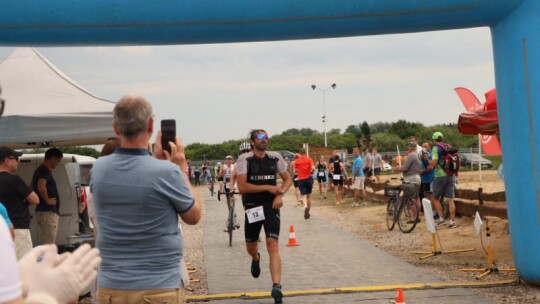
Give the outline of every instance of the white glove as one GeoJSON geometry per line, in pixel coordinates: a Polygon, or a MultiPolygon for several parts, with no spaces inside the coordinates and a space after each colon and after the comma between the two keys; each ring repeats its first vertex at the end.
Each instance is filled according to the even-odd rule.
{"type": "MultiPolygon", "coordinates": [[[[56,299],[59,304],[67,303],[77,298],[80,292],[88,288],[97,275],[97,267],[100,263],[99,250],[87,244],[84,244],[72,253],[65,253],[59,256],[54,251],[54,255],[49,249],[45,254],[42,261],[36,264],[38,271],[34,271],[34,277],[28,287],[28,292],[30,296],[34,293],[45,293],[50,295],[56,299]]],[[[51,247],[56,249],[56,245],[51,247]]]]}
{"type": "Polygon", "coordinates": [[[41,270],[42,266],[38,261],[39,259],[43,259],[45,255],[49,255],[53,256],[57,255],[57,249],[55,245],[42,245],[34,248],[29,252],[22,257],[18,262],[18,266],[21,283],[23,291],[23,297],[27,296],[29,286],[33,283],[36,278],[41,270]]]}

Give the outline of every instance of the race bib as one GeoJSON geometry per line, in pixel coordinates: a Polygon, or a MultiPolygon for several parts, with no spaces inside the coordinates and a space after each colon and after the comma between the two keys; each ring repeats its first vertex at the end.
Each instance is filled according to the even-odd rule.
{"type": "Polygon", "coordinates": [[[262,206],[258,206],[258,207],[251,208],[246,210],[245,213],[246,211],[248,221],[250,224],[253,223],[261,221],[265,219],[263,208],[262,206]]]}
{"type": "Polygon", "coordinates": [[[230,186],[227,182],[225,185],[225,188],[226,190],[230,190],[230,186]]]}
{"type": "Polygon", "coordinates": [[[320,177],[324,177],[325,176],[324,172],[319,172],[318,175],[320,177]]]}
{"type": "Polygon", "coordinates": [[[341,175],[337,174],[334,174],[333,177],[334,180],[340,180],[341,179],[341,175]]]}

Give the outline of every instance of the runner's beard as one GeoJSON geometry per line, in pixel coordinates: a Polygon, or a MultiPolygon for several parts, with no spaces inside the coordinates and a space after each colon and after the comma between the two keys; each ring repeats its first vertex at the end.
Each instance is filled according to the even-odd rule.
{"type": "Polygon", "coordinates": [[[255,149],[262,152],[266,151],[268,143],[267,141],[265,142],[266,141],[261,141],[259,144],[255,143],[254,146],[255,149]]]}

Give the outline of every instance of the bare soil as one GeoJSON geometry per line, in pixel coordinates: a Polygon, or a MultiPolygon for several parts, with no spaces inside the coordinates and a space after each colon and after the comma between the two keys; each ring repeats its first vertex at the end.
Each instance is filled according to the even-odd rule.
{"type": "MultiPolygon", "coordinates": [[[[438,249],[451,250],[474,248],[475,251],[463,253],[439,255],[422,260],[412,251],[424,251],[431,252],[433,248],[431,235],[427,232],[423,218],[414,231],[409,234],[402,234],[397,227],[392,232],[387,229],[385,219],[385,203],[369,202],[367,207],[352,207],[352,198],[347,198],[347,204],[335,205],[333,197],[330,193],[328,199],[318,200],[318,187],[314,187],[314,199],[313,216],[321,217],[357,237],[369,241],[375,246],[414,265],[428,270],[450,281],[475,281],[476,273],[460,272],[461,268],[486,268],[488,264],[485,250],[486,242],[485,232],[480,236],[476,233],[473,222],[473,217],[463,216],[455,219],[460,228],[452,229],[444,227],[438,229],[438,249]]],[[[184,235],[186,242],[186,257],[190,267],[196,268],[196,272],[190,275],[200,281],[191,285],[192,290],[186,294],[207,294],[207,288],[204,267],[204,257],[202,253],[202,225],[192,226],[184,225],[184,235]]],[[[496,303],[540,303],[540,288],[521,282],[510,286],[474,289],[475,292],[488,296],[496,303]]],[[[513,263],[508,221],[493,217],[488,217],[494,261],[499,269],[512,268],[513,263]]],[[[478,189],[480,184],[486,193],[504,191],[504,182],[496,178],[496,170],[482,171],[482,184],[478,172],[461,172],[457,187],[461,189],[478,189]]],[[[511,279],[518,279],[515,273],[497,273],[485,276],[484,281],[511,279]]],[[[286,197],[286,202],[295,202],[293,191],[289,191],[286,197]]],[[[200,187],[199,191],[208,191],[206,187],[200,187]]],[[[391,177],[383,176],[383,180],[391,177]]]]}

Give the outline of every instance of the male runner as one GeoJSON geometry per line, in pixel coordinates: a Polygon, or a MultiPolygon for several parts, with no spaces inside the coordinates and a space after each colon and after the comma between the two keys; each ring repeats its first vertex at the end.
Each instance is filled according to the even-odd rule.
{"type": "Polygon", "coordinates": [[[283,194],[288,190],[292,183],[285,161],[279,153],[272,151],[267,151],[269,137],[266,131],[258,129],[250,132],[250,142],[254,151],[240,155],[236,168],[238,188],[243,194],[243,202],[245,210],[245,235],[247,252],[252,258],[251,273],[254,278],[260,277],[260,255],[258,251],[258,240],[261,229],[264,225],[266,237],[266,245],[269,256],[270,272],[273,285],[271,294],[276,303],[282,303],[283,294],[281,290],[281,261],[279,253],[278,241],[280,229],[280,217],[279,210],[283,204],[283,194]],[[282,177],[282,185],[277,185],[277,173],[282,177]]]}

